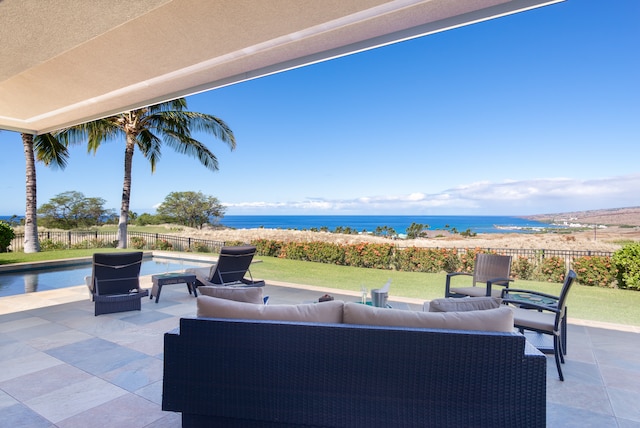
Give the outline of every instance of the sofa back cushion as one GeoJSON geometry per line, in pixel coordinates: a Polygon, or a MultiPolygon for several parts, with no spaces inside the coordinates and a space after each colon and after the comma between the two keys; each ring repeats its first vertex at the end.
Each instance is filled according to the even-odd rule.
{"type": "Polygon", "coordinates": [[[408,327],[459,330],[472,330],[502,332],[512,332],[514,327],[512,311],[507,306],[494,309],[464,312],[426,312],[410,311],[386,308],[378,308],[348,301],[344,306],[344,324],[351,324],[383,326],[408,327]]]}
{"type": "Polygon", "coordinates": [[[236,301],[257,304],[263,304],[263,287],[244,287],[222,286],[211,286],[207,285],[198,287],[197,286],[197,291],[202,295],[236,301]]]}
{"type": "Polygon", "coordinates": [[[435,299],[425,304],[424,310],[428,309],[429,312],[462,312],[479,310],[494,309],[499,308],[502,302],[502,298],[492,297],[469,297],[465,298],[445,298],[435,299]]]}
{"type": "Polygon", "coordinates": [[[333,323],[343,323],[343,308],[344,302],[336,300],[327,302],[295,305],[260,305],[217,298],[204,295],[200,295],[197,299],[197,317],[242,319],[287,321],[333,323]]]}

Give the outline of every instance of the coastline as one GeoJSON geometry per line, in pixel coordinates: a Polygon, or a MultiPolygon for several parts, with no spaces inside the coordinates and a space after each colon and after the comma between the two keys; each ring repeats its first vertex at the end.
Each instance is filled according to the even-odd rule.
{"type": "Polygon", "coordinates": [[[257,239],[265,239],[287,241],[319,241],[343,244],[349,244],[362,242],[387,243],[410,247],[437,248],[485,248],[536,249],[615,252],[622,247],[624,243],[632,241],[640,242],[640,207],[627,207],[623,208],[603,209],[516,217],[545,223],[564,222],[579,224],[583,227],[565,229],[560,232],[522,233],[480,233],[473,237],[466,237],[441,231],[431,231],[429,238],[409,240],[399,239],[395,240],[368,235],[349,235],[324,232],[256,228],[249,229],[193,230],[179,235],[198,237],[215,240],[248,242],[257,239]],[[592,227],[595,225],[606,225],[606,227],[592,227]]]}

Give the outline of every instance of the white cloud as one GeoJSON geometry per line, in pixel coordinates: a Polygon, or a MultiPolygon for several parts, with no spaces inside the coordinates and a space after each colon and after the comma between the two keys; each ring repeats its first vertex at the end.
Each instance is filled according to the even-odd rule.
{"type": "Polygon", "coordinates": [[[227,214],[415,214],[440,214],[444,215],[469,214],[518,215],[603,208],[610,208],[640,205],[638,194],[640,187],[640,174],[585,180],[558,177],[526,180],[507,180],[498,183],[483,181],[460,185],[434,194],[415,192],[408,194],[391,195],[363,196],[351,199],[309,198],[300,201],[282,202],[257,202],[225,203],[228,209],[227,214]]]}

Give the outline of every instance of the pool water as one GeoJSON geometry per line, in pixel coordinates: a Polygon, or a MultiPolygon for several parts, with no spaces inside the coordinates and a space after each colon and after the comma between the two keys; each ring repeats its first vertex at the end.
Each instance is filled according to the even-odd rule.
{"type": "MultiPolygon", "coordinates": [[[[62,288],[81,285],[85,284],[85,276],[91,275],[91,262],[87,264],[21,271],[0,274],[0,297],[62,288]]],[[[140,276],[162,273],[181,271],[188,268],[208,266],[212,264],[190,260],[168,259],[155,257],[151,259],[143,259],[140,276]]]]}

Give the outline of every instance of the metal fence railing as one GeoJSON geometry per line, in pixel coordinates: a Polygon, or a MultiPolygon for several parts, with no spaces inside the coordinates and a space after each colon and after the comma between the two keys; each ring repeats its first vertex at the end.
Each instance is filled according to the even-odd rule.
{"type": "MultiPolygon", "coordinates": [[[[127,247],[131,248],[151,250],[165,250],[208,252],[219,252],[224,243],[220,241],[144,232],[127,232],[127,247]]],[[[114,247],[117,242],[117,232],[81,231],[53,232],[38,232],[41,249],[45,250],[52,249],[99,248],[114,247]]],[[[10,251],[24,251],[24,234],[16,234],[10,245],[10,251]]]]}

